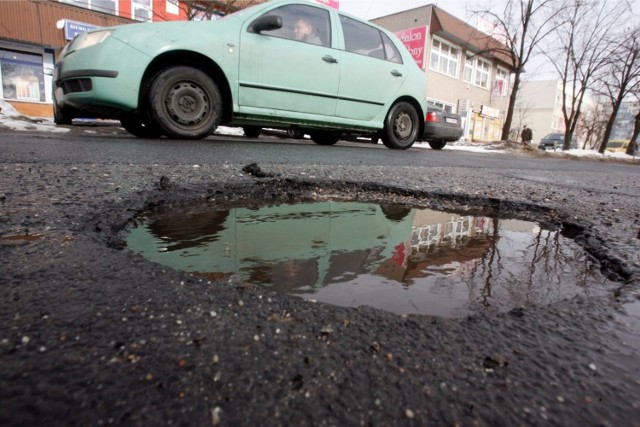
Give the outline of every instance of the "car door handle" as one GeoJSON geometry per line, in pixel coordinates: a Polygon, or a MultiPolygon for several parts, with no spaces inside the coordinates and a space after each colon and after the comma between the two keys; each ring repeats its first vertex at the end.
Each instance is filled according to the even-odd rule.
{"type": "Polygon", "coordinates": [[[322,57],[322,60],[328,63],[339,63],[337,62],[339,61],[332,56],[330,55],[326,55],[322,57]]]}
{"type": "Polygon", "coordinates": [[[402,75],[402,73],[395,69],[391,71],[391,74],[396,77],[401,77],[402,75]]]}

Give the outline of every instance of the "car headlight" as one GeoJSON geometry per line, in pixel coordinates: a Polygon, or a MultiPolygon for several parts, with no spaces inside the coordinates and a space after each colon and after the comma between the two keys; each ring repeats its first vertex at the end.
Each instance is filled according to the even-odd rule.
{"type": "Polygon", "coordinates": [[[98,31],[89,33],[82,37],[78,42],[74,44],[73,49],[78,50],[82,49],[99,44],[105,41],[111,34],[111,30],[104,30],[102,31],[98,31]]]}

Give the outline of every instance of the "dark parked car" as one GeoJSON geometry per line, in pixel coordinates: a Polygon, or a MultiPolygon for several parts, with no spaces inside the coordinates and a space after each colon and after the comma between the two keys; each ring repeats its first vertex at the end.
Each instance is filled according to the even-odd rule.
{"type": "MultiPolygon", "coordinates": [[[[543,137],[539,143],[538,148],[544,150],[550,149],[554,150],[558,149],[562,149],[564,142],[565,133],[551,133],[543,137]]],[[[573,136],[569,147],[572,149],[577,148],[577,140],[573,136]]]]}
{"type": "Polygon", "coordinates": [[[427,141],[432,149],[440,150],[445,146],[447,142],[451,142],[459,140],[463,136],[462,120],[460,115],[448,112],[438,107],[432,105],[428,105],[425,125],[425,129],[422,140],[427,141]]]}

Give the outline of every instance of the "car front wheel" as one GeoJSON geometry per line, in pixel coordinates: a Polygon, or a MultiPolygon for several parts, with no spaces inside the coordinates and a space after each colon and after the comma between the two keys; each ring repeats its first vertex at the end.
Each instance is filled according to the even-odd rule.
{"type": "Polygon", "coordinates": [[[73,117],[71,111],[66,108],[62,108],[58,106],[54,103],[54,123],[57,125],[72,125],[72,121],[73,117]]]}
{"type": "Polygon", "coordinates": [[[210,135],[220,122],[222,114],[222,98],[215,82],[206,74],[198,69],[185,66],[178,66],[164,69],[154,78],[149,91],[149,102],[151,118],[158,126],[163,134],[170,138],[179,139],[201,139],[210,135]]]}
{"type": "Polygon", "coordinates": [[[384,145],[392,149],[407,149],[411,147],[417,139],[420,127],[418,114],[413,106],[407,102],[399,102],[392,107],[387,115],[383,132],[382,137],[384,145]]]}

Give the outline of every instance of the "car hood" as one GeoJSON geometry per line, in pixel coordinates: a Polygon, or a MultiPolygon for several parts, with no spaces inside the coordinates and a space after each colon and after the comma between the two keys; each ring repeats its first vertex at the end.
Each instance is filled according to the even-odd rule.
{"type": "Polygon", "coordinates": [[[199,44],[210,43],[216,39],[237,39],[240,28],[244,21],[237,17],[232,16],[228,18],[214,21],[180,21],[132,24],[109,28],[112,37],[146,54],[156,53],[165,49],[174,50],[181,47],[192,49],[199,44]]]}

